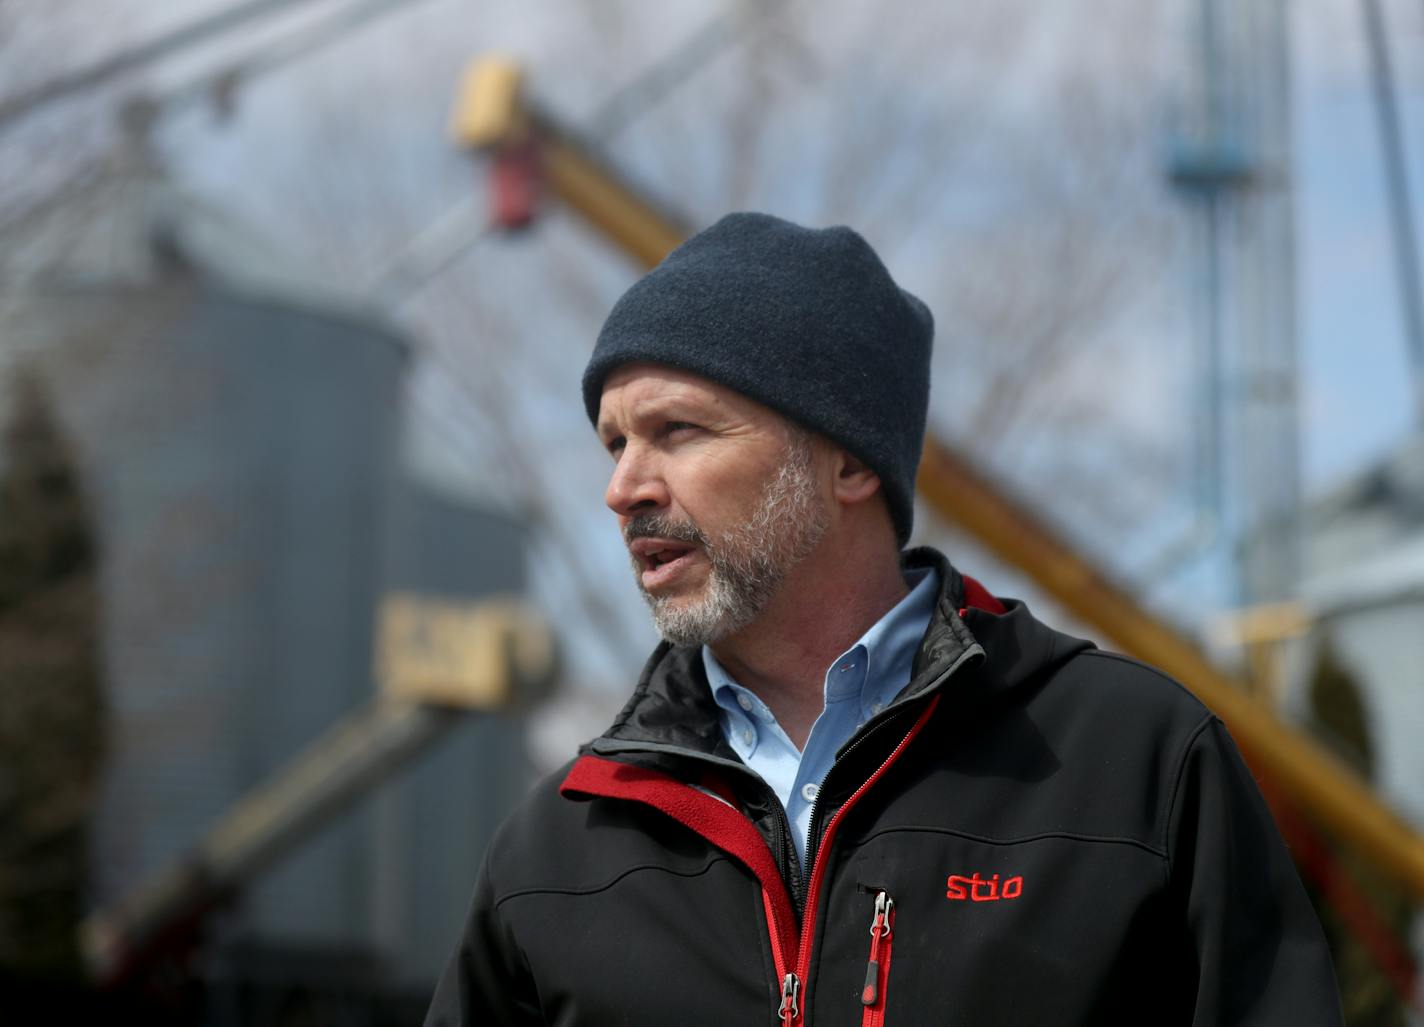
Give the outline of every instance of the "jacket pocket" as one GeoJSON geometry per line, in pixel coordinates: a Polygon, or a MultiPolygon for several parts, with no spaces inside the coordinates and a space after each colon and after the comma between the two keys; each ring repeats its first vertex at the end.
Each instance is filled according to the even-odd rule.
{"type": "Polygon", "coordinates": [[[861,994],[861,1001],[863,1008],[862,1027],[883,1027],[885,1020],[886,995],[891,963],[895,904],[886,891],[880,890],[876,896],[870,931],[871,936],[865,981],[861,994]]]}

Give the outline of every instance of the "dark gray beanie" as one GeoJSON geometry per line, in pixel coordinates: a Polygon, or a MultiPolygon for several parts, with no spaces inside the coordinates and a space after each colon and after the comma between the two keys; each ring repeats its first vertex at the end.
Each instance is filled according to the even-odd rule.
{"type": "Polygon", "coordinates": [[[878,473],[901,545],[907,541],[912,527],[914,483],[926,426],[933,319],[925,304],[897,286],[866,240],[849,228],[808,229],[768,215],[735,212],[683,243],[619,299],[603,326],[582,382],[588,418],[596,423],[605,377],[617,366],[641,361],[668,365],[696,373],[758,401],[844,447],[878,473]]]}

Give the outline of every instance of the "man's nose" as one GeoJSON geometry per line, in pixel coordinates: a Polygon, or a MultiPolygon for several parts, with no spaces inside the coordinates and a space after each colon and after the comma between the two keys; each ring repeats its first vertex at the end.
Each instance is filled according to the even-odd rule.
{"type": "Polygon", "coordinates": [[[629,445],[622,454],[614,470],[605,493],[605,503],[615,513],[625,518],[663,508],[670,502],[666,484],[653,458],[629,445]]]}

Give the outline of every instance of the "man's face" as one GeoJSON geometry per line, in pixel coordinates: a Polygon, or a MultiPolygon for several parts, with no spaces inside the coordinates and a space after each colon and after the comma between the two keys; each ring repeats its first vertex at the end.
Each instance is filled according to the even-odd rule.
{"type": "Polygon", "coordinates": [[[605,382],[598,419],[598,435],[617,463],[605,496],[627,541],[637,580],[663,636],[683,646],[714,642],[751,623],[776,593],[790,570],[814,550],[826,529],[826,501],[820,491],[812,439],[771,410],[727,388],[690,373],[658,365],[640,364],[617,368],[605,382]]]}

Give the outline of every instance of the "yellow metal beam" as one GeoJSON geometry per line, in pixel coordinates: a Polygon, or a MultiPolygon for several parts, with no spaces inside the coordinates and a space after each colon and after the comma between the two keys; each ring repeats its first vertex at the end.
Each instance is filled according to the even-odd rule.
{"type": "Polygon", "coordinates": [[[689,234],[665,215],[643,200],[608,169],[595,161],[586,150],[553,129],[542,121],[537,128],[541,169],[547,183],[562,200],[618,245],[643,267],[652,269],[689,234]]]}
{"type": "Polygon", "coordinates": [[[523,102],[523,73],[518,64],[507,58],[491,55],[472,63],[463,75],[449,130],[459,143],[477,148],[506,145],[523,139],[528,128],[523,102]]]}
{"type": "Polygon", "coordinates": [[[494,151],[535,142],[540,176],[553,193],[646,269],[656,265],[689,234],[673,217],[651,205],[610,168],[593,158],[591,148],[576,141],[548,119],[540,117],[524,100],[522,74],[517,65],[502,56],[488,55],[473,61],[463,76],[451,120],[451,131],[459,145],[494,151]]]}
{"type": "MultiPolygon", "coordinates": [[[[927,437],[918,483],[921,494],[940,515],[962,527],[1000,558],[1026,572],[1039,586],[1123,651],[1157,667],[1181,682],[1222,718],[1255,765],[1328,828],[1424,900],[1424,839],[1387,808],[1353,770],[1249,696],[1241,684],[1214,667],[1191,640],[1147,611],[946,443],[927,437]]],[[[643,266],[651,268],[687,236],[684,229],[652,206],[547,119],[531,116],[529,122],[540,143],[545,177],[554,192],[643,266]]],[[[472,145],[502,145],[487,136],[465,140],[472,145]]],[[[496,107],[517,92],[503,86],[496,107]]],[[[504,117],[505,124],[520,125],[518,117],[504,117]]],[[[490,72],[489,82],[508,81],[490,72]]],[[[476,102],[467,91],[461,104],[476,102]]]]}
{"type": "Polygon", "coordinates": [[[529,606],[513,598],[473,601],[397,592],[384,596],[377,615],[376,673],[384,697],[454,708],[491,712],[532,704],[547,695],[557,677],[558,651],[553,628],[529,606]]]}

